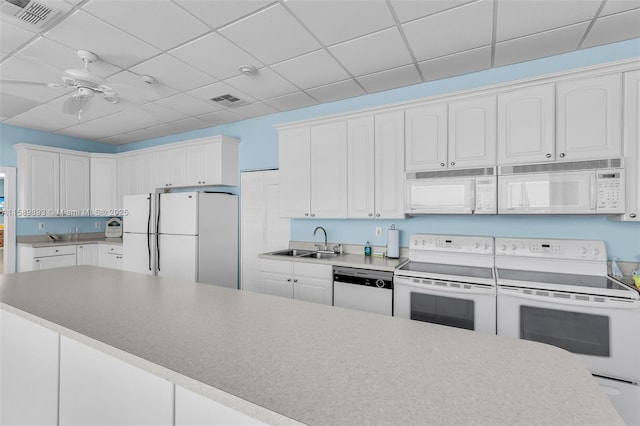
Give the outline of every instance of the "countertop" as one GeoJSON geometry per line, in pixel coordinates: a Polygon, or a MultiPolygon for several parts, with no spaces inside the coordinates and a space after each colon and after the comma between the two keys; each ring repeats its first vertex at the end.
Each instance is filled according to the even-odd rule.
{"type": "Polygon", "coordinates": [[[86,238],[75,240],[66,240],[66,239],[53,242],[49,240],[45,241],[39,241],[27,242],[23,241],[18,243],[18,245],[23,246],[27,246],[35,248],[46,247],[62,246],[71,245],[94,244],[109,244],[122,245],[122,238],[107,238],[103,236],[102,237],[86,238]]]}
{"type": "Polygon", "coordinates": [[[408,258],[403,258],[393,259],[381,257],[367,256],[363,254],[354,254],[344,253],[331,258],[323,259],[304,257],[287,256],[265,253],[259,255],[259,258],[273,260],[311,263],[350,267],[393,272],[395,268],[405,262],[408,258]]]}
{"type": "Polygon", "coordinates": [[[588,371],[568,352],[548,345],[473,332],[460,329],[225,288],[89,266],[0,275],[0,301],[2,307],[38,319],[59,332],[113,354],[172,381],[207,395],[222,391],[306,424],[493,424],[558,424],[624,424],[588,371]]]}

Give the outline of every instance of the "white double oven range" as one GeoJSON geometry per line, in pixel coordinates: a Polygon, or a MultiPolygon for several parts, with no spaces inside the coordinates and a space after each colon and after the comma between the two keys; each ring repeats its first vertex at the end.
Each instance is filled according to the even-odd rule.
{"type": "Polygon", "coordinates": [[[455,236],[411,234],[409,244],[409,260],[396,269],[394,277],[394,316],[550,344],[574,353],[594,376],[627,424],[640,424],[640,294],[637,290],[607,276],[607,251],[603,241],[455,236]]]}

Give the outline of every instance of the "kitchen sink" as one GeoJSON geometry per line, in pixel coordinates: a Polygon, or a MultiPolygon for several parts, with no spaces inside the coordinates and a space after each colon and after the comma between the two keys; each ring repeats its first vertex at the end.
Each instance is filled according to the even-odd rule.
{"type": "Polygon", "coordinates": [[[339,253],[327,252],[313,252],[299,256],[302,257],[324,259],[336,257],[339,253]]]}
{"type": "Polygon", "coordinates": [[[275,251],[268,254],[275,255],[283,256],[296,257],[301,257],[316,253],[317,252],[311,250],[295,249],[287,249],[283,250],[275,251]]]}

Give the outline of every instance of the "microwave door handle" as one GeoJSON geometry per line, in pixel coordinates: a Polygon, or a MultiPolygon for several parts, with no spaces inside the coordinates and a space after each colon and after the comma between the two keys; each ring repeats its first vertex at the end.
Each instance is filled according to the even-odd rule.
{"type": "Polygon", "coordinates": [[[590,184],[590,188],[591,204],[590,209],[595,211],[596,209],[597,211],[597,187],[596,178],[594,174],[590,174],[589,178],[590,184]]]}
{"type": "MultiPolygon", "coordinates": [[[[629,310],[633,310],[637,309],[637,304],[633,303],[598,302],[582,301],[571,299],[562,299],[555,297],[529,295],[531,294],[524,295],[517,290],[506,289],[499,285],[498,286],[497,294],[499,298],[501,295],[521,299],[527,301],[535,301],[544,302],[555,305],[562,305],[578,307],[586,307],[594,309],[606,309],[629,310]]],[[[553,292],[552,290],[536,290],[538,291],[553,292]]]]}

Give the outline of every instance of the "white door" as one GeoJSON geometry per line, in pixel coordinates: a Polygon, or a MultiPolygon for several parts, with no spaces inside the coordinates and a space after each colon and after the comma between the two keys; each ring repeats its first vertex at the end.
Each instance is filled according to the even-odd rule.
{"type": "Polygon", "coordinates": [[[33,270],[40,270],[57,268],[76,265],[76,254],[70,254],[68,255],[54,256],[46,257],[34,258],[33,263],[33,270]]]}
{"type": "Polygon", "coordinates": [[[376,114],[375,120],[375,218],[404,218],[404,193],[403,189],[404,177],[404,113],[399,111],[382,114],[376,114]]]}
{"type": "Polygon", "coordinates": [[[293,298],[293,279],[291,275],[278,274],[276,273],[261,271],[261,293],[288,298],[293,298]]]}
{"type": "Polygon", "coordinates": [[[98,216],[106,215],[111,210],[118,208],[117,193],[117,162],[116,158],[92,158],[90,159],[91,203],[92,214],[98,216]]]}
{"type": "Polygon", "coordinates": [[[497,152],[498,164],[517,164],[555,161],[555,84],[546,84],[516,90],[498,95],[498,127],[497,152]]]}
{"type": "Polygon", "coordinates": [[[78,245],[76,249],[76,256],[77,260],[76,263],[78,265],[89,265],[98,266],[98,244],[84,244],[82,245],[78,245]]]}
{"type": "Polygon", "coordinates": [[[279,162],[281,186],[281,213],[282,217],[304,218],[310,216],[310,127],[306,126],[301,128],[289,129],[283,129],[279,131],[279,162]]]}
{"type": "Polygon", "coordinates": [[[347,124],[347,179],[348,207],[347,218],[373,218],[375,207],[375,159],[374,120],[373,115],[349,120],[347,124]]]}
{"type": "Polygon", "coordinates": [[[175,193],[166,193],[160,194],[158,203],[159,217],[159,233],[165,234],[198,235],[198,192],[177,192],[175,193]]]}
{"type": "Polygon", "coordinates": [[[322,218],[343,218],[347,216],[347,134],[346,121],[315,126],[311,126],[311,145],[310,149],[311,159],[310,191],[311,217],[322,218]]]}
{"type": "Polygon", "coordinates": [[[155,215],[154,211],[155,199],[155,194],[148,193],[142,194],[125,196],[123,202],[123,207],[126,213],[123,217],[123,231],[126,233],[155,233],[155,215]]]}
{"type": "Polygon", "coordinates": [[[124,233],[123,238],[122,269],[126,271],[150,274],[154,274],[155,244],[155,234],[128,233],[124,233]]]}
{"type": "Polygon", "coordinates": [[[187,177],[187,164],[186,149],[181,147],[179,148],[175,148],[168,150],[169,158],[169,164],[170,186],[175,187],[184,186],[188,184],[187,177]]]}
{"type": "Polygon", "coordinates": [[[461,168],[481,166],[493,166],[496,162],[496,95],[474,97],[449,103],[449,116],[448,155],[449,167],[461,168]]]}
{"type": "MultiPolygon", "coordinates": [[[[222,172],[224,167],[226,172],[228,171],[225,163],[227,158],[227,154],[223,160],[223,149],[230,149],[230,147],[226,146],[221,142],[212,143],[210,142],[206,142],[200,145],[201,149],[202,163],[201,167],[202,171],[200,176],[202,185],[213,185],[230,184],[227,174],[222,172]],[[223,182],[223,176],[225,176],[225,182],[223,182]]],[[[233,177],[235,186],[237,177],[233,177]]],[[[235,162],[237,165],[237,158],[235,162]]]]}
{"type": "Polygon", "coordinates": [[[64,154],[60,154],[60,208],[64,209],[63,215],[73,215],[88,216],[90,207],[90,159],[87,155],[64,154]]]}
{"type": "Polygon", "coordinates": [[[622,78],[620,74],[615,74],[557,83],[557,156],[559,160],[572,161],[584,159],[616,157],[621,155],[621,106],[622,78]]]}
{"type": "MultiPolygon", "coordinates": [[[[22,209],[41,209],[45,211],[59,208],[59,154],[57,153],[26,149],[24,155],[26,156],[24,168],[24,175],[21,171],[20,160],[18,170],[18,188],[24,188],[24,191],[20,191],[21,195],[18,199],[18,206],[22,209]]],[[[18,153],[20,159],[22,152],[18,153]]]]}
{"type": "Polygon", "coordinates": [[[202,185],[203,160],[203,151],[201,145],[195,145],[193,146],[189,146],[185,148],[186,170],[186,184],[189,186],[193,186],[202,185]]]}
{"type": "Polygon", "coordinates": [[[158,236],[158,247],[157,249],[159,254],[157,267],[158,271],[157,275],[161,277],[179,278],[187,281],[196,282],[198,277],[197,236],[162,234],[158,236]]]}
{"type": "Polygon", "coordinates": [[[405,111],[405,130],[406,134],[405,147],[405,171],[421,171],[447,168],[447,103],[436,103],[410,108],[405,111]]]}
{"type": "Polygon", "coordinates": [[[333,301],[332,288],[332,280],[313,278],[302,276],[294,276],[293,281],[293,298],[297,300],[302,300],[310,302],[331,305],[333,301]]]}

